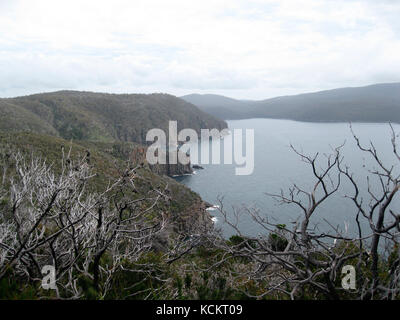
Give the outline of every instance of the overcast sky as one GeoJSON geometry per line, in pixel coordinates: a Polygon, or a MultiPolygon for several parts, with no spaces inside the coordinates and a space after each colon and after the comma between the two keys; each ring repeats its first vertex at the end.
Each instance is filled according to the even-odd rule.
{"type": "Polygon", "coordinates": [[[237,98],[254,99],[349,86],[357,86],[385,82],[400,82],[400,0],[228,0],[167,0],[94,0],[0,0],[0,97],[6,97],[64,89],[135,93],[165,92],[180,96],[189,93],[215,93],[237,98]]]}

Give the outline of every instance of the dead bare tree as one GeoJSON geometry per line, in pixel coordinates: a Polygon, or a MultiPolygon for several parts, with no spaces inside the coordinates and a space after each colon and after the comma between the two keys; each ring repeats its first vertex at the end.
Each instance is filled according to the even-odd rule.
{"type": "MultiPolygon", "coordinates": [[[[394,265],[390,275],[391,280],[387,284],[383,284],[379,275],[379,264],[380,260],[379,243],[383,240],[390,243],[388,246],[391,250],[398,248],[398,238],[400,234],[400,216],[391,205],[398,193],[400,186],[399,173],[395,173],[395,164],[389,166],[385,165],[373,143],[371,141],[369,146],[364,147],[350,125],[350,127],[354,138],[359,149],[370,156],[374,161],[376,167],[370,170],[370,176],[367,176],[367,190],[369,197],[369,202],[365,201],[360,193],[360,188],[354,177],[350,172],[348,167],[340,168],[341,173],[345,175],[351,183],[354,189],[354,195],[349,197],[353,202],[358,212],[367,220],[372,232],[372,237],[370,245],[371,267],[371,285],[363,291],[362,298],[365,299],[372,298],[377,294],[386,298],[390,297],[395,297],[400,290],[398,278],[399,268],[398,270],[399,258],[394,261],[394,265]],[[380,187],[380,191],[374,191],[373,184],[380,187]]],[[[391,138],[392,150],[396,158],[400,163],[400,156],[397,149],[397,136],[391,124],[390,126],[392,134],[391,138]]]]}
{"type": "MultiPolygon", "coordinates": [[[[224,254],[216,259],[211,268],[228,263],[230,282],[251,297],[259,298],[274,294],[287,296],[293,299],[304,297],[335,299],[379,299],[398,298],[400,289],[399,276],[399,252],[398,239],[400,227],[400,215],[396,212],[393,203],[400,187],[399,176],[395,174],[394,166],[386,167],[373,144],[368,148],[363,146],[352,130],[358,149],[370,155],[377,167],[369,172],[381,189],[379,193],[371,186],[373,178],[367,177],[367,194],[371,201],[363,201],[362,184],[356,180],[349,167],[344,165],[341,153],[342,145],[335,149],[332,154],[325,156],[325,165],[320,166],[318,153],[313,156],[309,156],[291,146],[293,150],[311,169],[315,182],[310,189],[294,184],[288,191],[270,195],[281,204],[296,206],[301,214],[299,219],[294,222],[294,228],[290,228],[285,225],[272,223],[268,218],[261,215],[259,210],[246,208],[234,209],[232,213],[227,213],[220,199],[220,211],[225,221],[237,234],[235,243],[218,236],[214,246],[223,250],[224,254]],[[340,189],[343,183],[342,179],[347,179],[355,191],[353,195],[346,195],[355,205],[354,219],[358,228],[358,235],[350,235],[331,225],[331,232],[321,232],[313,222],[322,204],[340,189]],[[346,264],[355,265],[358,277],[357,289],[348,291],[344,290],[341,285],[342,269],[346,264]],[[242,214],[250,215],[264,233],[257,236],[244,235],[238,226],[242,214]],[[387,247],[392,253],[392,260],[389,266],[379,247],[381,239],[386,241],[387,247]],[[244,289],[249,282],[257,282],[259,288],[255,294],[244,289]],[[367,219],[369,230],[362,230],[361,219],[367,219]]],[[[392,148],[396,159],[400,160],[397,150],[396,135],[392,127],[392,148]]]]}
{"type": "Polygon", "coordinates": [[[81,274],[91,280],[99,297],[104,297],[109,289],[113,273],[120,269],[125,261],[136,261],[140,255],[151,247],[151,241],[156,234],[166,227],[167,214],[158,215],[161,210],[155,207],[160,203],[168,200],[165,190],[150,187],[147,192],[138,197],[135,183],[142,178],[136,174],[137,167],[124,170],[119,178],[112,182],[100,193],[88,189],[88,183],[95,176],[86,155],[75,161],[71,159],[71,150],[62,158],[61,173],[55,174],[51,165],[32,155],[29,160],[18,151],[11,154],[15,173],[10,179],[6,187],[4,182],[1,186],[0,198],[7,199],[7,205],[1,210],[0,223],[0,279],[12,275],[23,277],[31,281],[40,281],[42,277],[42,268],[45,264],[54,266],[56,273],[57,293],[58,297],[78,298],[83,294],[78,284],[77,274],[81,274]],[[102,263],[101,259],[107,255],[107,263],[102,263]]]}

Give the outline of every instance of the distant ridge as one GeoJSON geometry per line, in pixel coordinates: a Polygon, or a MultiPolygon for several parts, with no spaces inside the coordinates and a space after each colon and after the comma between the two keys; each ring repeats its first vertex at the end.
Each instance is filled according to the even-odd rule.
{"type": "Polygon", "coordinates": [[[208,94],[204,95],[193,94],[180,97],[186,101],[194,104],[204,111],[221,119],[272,118],[316,122],[393,122],[400,123],[400,83],[387,83],[358,87],[340,88],[331,90],[287,96],[283,96],[260,101],[238,100],[222,96],[208,94]]]}

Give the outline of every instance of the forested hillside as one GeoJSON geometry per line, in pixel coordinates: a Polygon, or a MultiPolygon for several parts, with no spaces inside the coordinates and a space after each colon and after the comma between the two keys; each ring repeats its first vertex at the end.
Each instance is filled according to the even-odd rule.
{"type": "Polygon", "coordinates": [[[34,132],[58,136],[65,139],[111,142],[116,141],[122,141],[144,143],[147,131],[154,128],[159,128],[168,132],[168,120],[174,120],[178,122],[178,129],[191,128],[199,132],[201,128],[215,128],[220,129],[226,127],[226,123],[200,110],[195,106],[171,95],[165,94],[110,94],[70,91],[53,92],[9,99],[0,99],[0,130],[34,132]]]}
{"type": "Polygon", "coordinates": [[[154,128],[168,129],[168,120],[178,121],[178,128],[192,128],[198,131],[203,128],[224,128],[227,124],[206,114],[193,105],[172,96],[163,94],[139,95],[117,95],[67,91],[0,100],[0,299],[37,298],[43,295],[80,298],[125,297],[124,286],[139,285],[130,291],[145,299],[140,293],[144,287],[147,292],[154,285],[151,273],[154,267],[153,256],[166,262],[182,251],[171,251],[175,245],[191,246],[184,240],[212,229],[213,223],[206,209],[208,205],[194,192],[167,176],[191,171],[190,165],[181,167],[149,165],[146,160],[145,138],[147,130],[154,128]],[[59,291],[44,292],[40,286],[41,266],[49,263],[55,266],[59,291]]]}
{"type": "MultiPolygon", "coordinates": [[[[140,173],[154,187],[167,186],[172,198],[166,210],[174,217],[174,226],[178,225],[176,219],[192,214],[192,218],[197,214],[200,218],[206,216],[204,204],[199,196],[167,176],[191,172],[190,166],[164,165],[149,166],[145,158],[146,153],[145,138],[147,130],[154,128],[161,128],[168,132],[168,120],[177,120],[179,128],[192,128],[198,131],[202,128],[223,128],[227,124],[201,111],[196,107],[168,94],[138,94],[124,95],[68,91],[63,91],[0,100],[0,151],[10,147],[15,152],[22,152],[28,156],[39,157],[56,169],[60,166],[61,150],[71,149],[74,155],[90,154],[91,165],[97,174],[91,181],[91,185],[97,189],[105,188],[109,182],[116,179],[121,173],[126,162],[141,166],[140,173]]],[[[138,189],[138,195],[144,195],[145,191],[138,189]]],[[[196,224],[192,220],[190,229],[196,224]]],[[[178,223],[184,229],[189,227],[178,223]]]]}

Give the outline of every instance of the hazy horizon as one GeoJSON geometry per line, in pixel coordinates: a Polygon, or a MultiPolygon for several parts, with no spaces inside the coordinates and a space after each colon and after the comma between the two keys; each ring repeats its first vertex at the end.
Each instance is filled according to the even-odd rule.
{"type": "MultiPolygon", "coordinates": [[[[363,87],[367,87],[377,85],[396,84],[400,82],[394,81],[396,82],[378,83],[373,83],[362,86],[358,86],[338,87],[320,90],[294,93],[285,95],[274,96],[256,99],[239,98],[222,94],[217,93],[203,92],[193,92],[183,95],[175,95],[179,98],[190,95],[214,95],[241,101],[259,101],[274,98],[297,95],[313,93],[338,89],[356,88],[363,87]]],[[[160,92],[151,91],[149,92],[121,92],[86,90],[79,90],[79,88],[71,89],[67,89],[69,88],[64,89],[60,88],[61,89],[39,92],[34,92],[21,95],[17,96],[13,96],[1,97],[0,98],[16,98],[22,96],[27,96],[37,94],[44,94],[65,91],[90,92],[103,94],[167,94],[174,95],[173,93],[160,91],[160,92]]]]}

